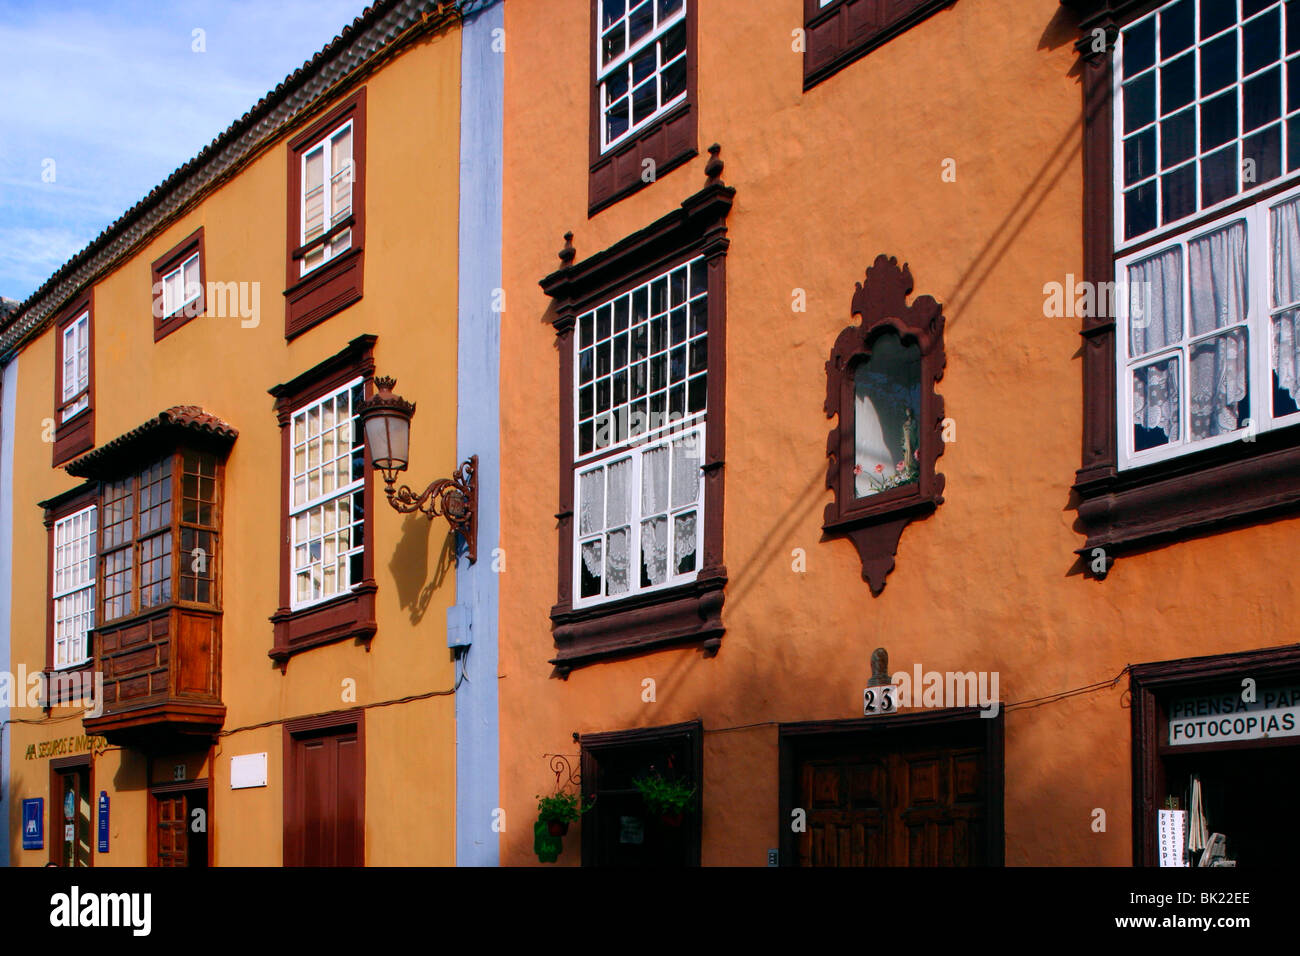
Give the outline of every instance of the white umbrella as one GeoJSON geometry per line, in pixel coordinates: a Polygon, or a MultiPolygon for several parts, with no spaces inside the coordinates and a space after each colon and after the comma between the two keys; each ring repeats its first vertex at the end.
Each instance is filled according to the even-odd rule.
{"type": "Polygon", "coordinates": [[[1188,837],[1188,851],[1203,851],[1208,844],[1208,830],[1205,818],[1201,782],[1198,775],[1193,774],[1191,778],[1191,792],[1188,837]]]}

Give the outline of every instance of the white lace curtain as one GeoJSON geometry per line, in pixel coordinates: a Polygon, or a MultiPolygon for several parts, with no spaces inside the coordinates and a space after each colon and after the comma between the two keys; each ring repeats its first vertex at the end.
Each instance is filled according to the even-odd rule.
{"type": "MultiPolygon", "coordinates": [[[[1246,248],[1246,231],[1244,223],[1239,222],[1189,244],[1191,307],[1191,333],[1200,335],[1246,322],[1247,309],[1246,248]]],[[[1238,405],[1247,395],[1248,365],[1247,334],[1245,328],[1236,328],[1197,343],[1190,351],[1189,387],[1190,391],[1191,438],[1195,440],[1236,430],[1239,420],[1238,405]]]]}
{"type": "MultiPolygon", "coordinates": [[[[1300,298],[1300,201],[1293,201],[1272,209],[1273,260],[1274,291],[1272,304],[1274,308],[1294,306],[1300,298]]],[[[1273,318],[1274,367],[1279,386],[1291,396],[1292,400],[1300,404],[1300,309],[1290,308],[1273,318]]]]}
{"type": "Polygon", "coordinates": [[[667,577],[667,517],[658,513],[667,511],[670,474],[670,450],[667,444],[646,452],[642,459],[642,516],[649,519],[642,522],[641,542],[642,560],[646,577],[652,585],[661,584],[667,577]]]}
{"type": "MultiPolygon", "coordinates": [[[[1199,341],[1189,349],[1190,439],[1195,440],[1237,429],[1240,404],[1247,394],[1248,354],[1246,329],[1230,327],[1245,322],[1247,309],[1246,230],[1241,222],[1188,244],[1188,269],[1191,297],[1190,336],[1201,336],[1223,328],[1223,333],[1199,341]]],[[[1130,356],[1138,357],[1180,344],[1184,338],[1181,251],[1176,247],[1129,268],[1130,322],[1130,356]]],[[[1175,356],[1133,371],[1133,425],[1163,431],[1170,442],[1180,437],[1181,388],[1179,359],[1175,356]]]]}
{"type": "Polygon", "coordinates": [[[607,594],[625,593],[628,589],[628,573],[630,542],[629,515],[630,488],[632,469],[631,459],[623,459],[603,468],[598,468],[581,476],[579,528],[582,535],[595,533],[607,528],[612,529],[606,536],[607,547],[602,549],[600,539],[582,545],[582,559],[589,574],[599,578],[603,570],[607,576],[607,594]]]}
{"type": "Polygon", "coordinates": [[[672,556],[679,566],[693,567],[697,546],[697,510],[679,512],[698,502],[701,484],[700,465],[702,454],[701,435],[697,432],[641,453],[640,515],[633,515],[633,458],[625,458],[582,474],[579,479],[579,537],[599,536],[581,543],[581,558],[588,574],[598,579],[604,576],[605,594],[627,593],[631,586],[633,537],[631,523],[640,517],[641,557],[645,580],[654,585],[663,583],[669,575],[669,520],[673,523],[672,556]]]}

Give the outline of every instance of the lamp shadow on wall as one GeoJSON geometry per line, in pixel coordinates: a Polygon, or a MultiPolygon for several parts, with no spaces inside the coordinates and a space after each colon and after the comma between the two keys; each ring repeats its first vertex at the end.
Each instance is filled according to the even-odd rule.
{"type": "Polygon", "coordinates": [[[396,586],[401,608],[407,611],[412,624],[420,624],[434,593],[441,588],[450,569],[456,564],[455,534],[449,530],[443,537],[441,548],[431,573],[429,566],[429,547],[433,521],[419,513],[405,516],[400,538],[392,553],[388,568],[396,586]]]}

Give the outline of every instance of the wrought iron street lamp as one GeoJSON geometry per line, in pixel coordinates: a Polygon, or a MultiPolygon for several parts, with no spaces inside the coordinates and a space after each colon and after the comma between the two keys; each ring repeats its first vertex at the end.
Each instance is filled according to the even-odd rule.
{"type": "Polygon", "coordinates": [[[437,516],[446,517],[452,529],[463,537],[467,545],[467,556],[471,563],[476,562],[477,456],[471,456],[448,478],[436,479],[418,496],[408,485],[394,486],[398,473],[406,470],[409,462],[410,423],[415,411],[415,405],[392,392],[396,379],[378,376],[375,380],[376,394],[358,405],[358,414],[364,429],[366,443],[375,469],[383,473],[389,504],[400,513],[420,512],[431,519],[437,516]]]}

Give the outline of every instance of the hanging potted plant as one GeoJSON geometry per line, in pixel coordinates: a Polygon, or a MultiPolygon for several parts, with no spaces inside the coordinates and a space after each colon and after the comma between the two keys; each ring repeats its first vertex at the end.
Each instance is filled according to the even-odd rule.
{"type": "Polygon", "coordinates": [[[590,806],[582,807],[579,796],[567,791],[561,791],[551,796],[538,798],[538,822],[546,825],[548,833],[552,836],[562,836],[567,834],[570,823],[576,821],[590,806]]]}
{"type": "Polygon", "coordinates": [[[648,809],[653,813],[657,813],[666,825],[676,827],[681,825],[685,812],[690,808],[696,789],[685,781],[676,779],[667,779],[652,767],[652,772],[646,776],[634,779],[633,783],[640,793],[648,809]]]}

